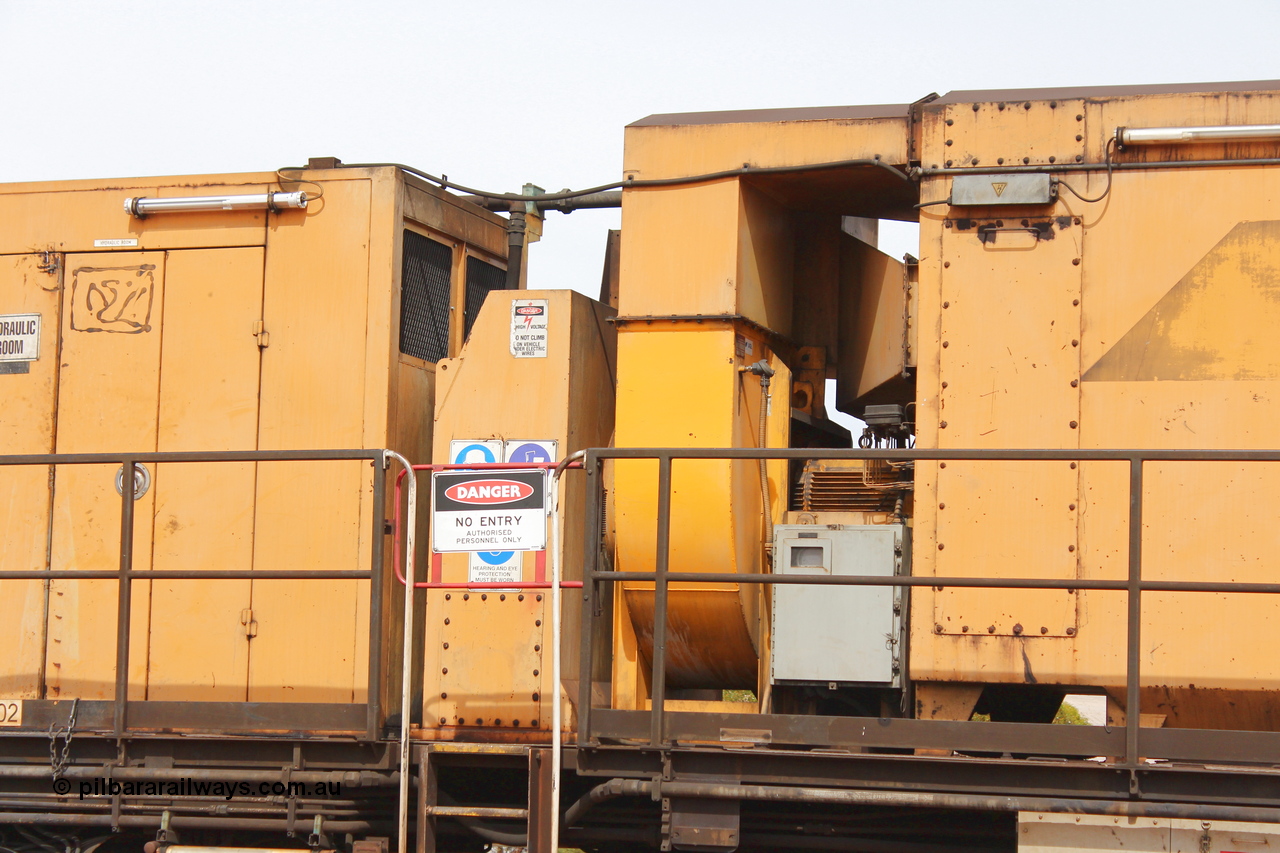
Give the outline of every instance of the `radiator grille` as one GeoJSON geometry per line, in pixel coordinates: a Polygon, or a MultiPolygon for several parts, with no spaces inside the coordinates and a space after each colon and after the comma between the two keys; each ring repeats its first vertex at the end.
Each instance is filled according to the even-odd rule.
{"type": "Polygon", "coordinates": [[[400,323],[400,352],[434,362],[449,355],[449,309],[451,293],[452,248],[410,230],[404,230],[400,323]]]}
{"type": "Polygon", "coordinates": [[[818,460],[807,462],[793,491],[793,509],[800,511],[833,511],[892,512],[904,493],[912,488],[912,467],[910,463],[889,463],[879,460],[853,460],[827,461],[818,460]]]}
{"type": "Polygon", "coordinates": [[[493,290],[505,289],[506,272],[500,268],[475,257],[468,257],[466,269],[466,295],[464,315],[465,330],[464,339],[468,336],[488,293],[493,290]]]}

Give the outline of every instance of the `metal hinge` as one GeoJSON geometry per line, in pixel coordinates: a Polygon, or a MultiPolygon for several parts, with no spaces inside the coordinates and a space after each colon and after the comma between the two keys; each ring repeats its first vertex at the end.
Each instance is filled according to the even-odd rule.
{"type": "Polygon", "coordinates": [[[246,638],[251,639],[258,635],[258,623],[254,620],[252,609],[243,609],[240,618],[241,623],[245,628],[246,638]]]}
{"type": "Polygon", "coordinates": [[[267,348],[269,345],[269,333],[265,329],[265,321],[259,320],[254,322],[253,335],[258,339],[257,343],[260,348],[267,348]]]}

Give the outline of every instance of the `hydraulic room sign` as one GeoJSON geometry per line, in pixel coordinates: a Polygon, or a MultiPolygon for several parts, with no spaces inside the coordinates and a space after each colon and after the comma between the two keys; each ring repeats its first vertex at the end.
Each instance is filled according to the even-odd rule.
{"type": "Polygon", "coordinates": [[[439,553],[545,550],[547,529],[546,470],[526,471],[480,471],[435,472],[432,479],[433,514],[432,519],[433,551],[439,553]]]}
{"type": "Polygon", "coordinates": [[[0,362],[15,362],[34,361],[39,358],[40,330],[41,314],[15,314],[13,315],[0,315],[0,362]]]}

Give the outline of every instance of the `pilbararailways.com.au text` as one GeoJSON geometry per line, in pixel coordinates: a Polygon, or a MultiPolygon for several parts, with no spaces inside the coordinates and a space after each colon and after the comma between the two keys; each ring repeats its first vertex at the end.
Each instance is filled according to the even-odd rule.
{"type": "Polygon", "coordinates": [[[185,777],[177,780],[157,781],[118,780],[98,778],[73,782],[62,778],[53,781],[54,792],[61,795],[71,794],[74,785],[80,799],[119,796],[144,796],[183,797],[198,796],[231,800],[238,797],[340,797],[342,792],[342,782],[258,782],[212,781],[185,777]]]}

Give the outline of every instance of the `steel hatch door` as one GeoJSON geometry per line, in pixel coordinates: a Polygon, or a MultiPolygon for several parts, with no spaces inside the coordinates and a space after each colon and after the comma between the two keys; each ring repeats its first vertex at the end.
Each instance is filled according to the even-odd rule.
{"type": "MultiPolygon", "coordinates": [[[[40,454],[53,452],[60,312],[60,255],[16,255],[0,257],[0,322],[39,325],[35,335],[11,328],[0,331],[0,341],[11,342],[0,355],[0,391],[6,403],[0,407],[0,446],[6,454],[40,454]]],[[[40,698],[47,599],[41,580],[0,580],[0,698],[40,698]]],[[[48,539],[50,508],[50,472],[47,466],[0,466],[0,570],[45,570],[48,565],[48,539]]]]}
{"type": "MultiPolygon", "coordinates": [[[[255,450],[260,352],[254,324],[261,316],[263,249],[248,248],[69,255],[66,262],[57,436],[57,452],[118,452],[255,450]]],[[[247,693],[248,639],[240,617],[250,605],[249,580],[133,581],[129,692],[132,699],[243,701],[247,693]]],[[[253,463],[171,463],[147,466],[151,484],[135,505],[133,568],[249,570],[252,566],[252,510],[255,472],[253,463]]],[[[54,581],[51,598],[47,680],[49,697],[110,698],[114,692],[116,581],[54,581]]],[[[114,570],[118,567],[120,496],[116,489],[117,466],[60,466],[55,481],[52,568],[114,570]]]]}
{"type": "MultiPolygon", "coordinates": [[[[256,450],[261,351],[254,324],[262,318],[263,251],[261,247],[186,250],[167,253],[157,437],[157,451],[256,450]]],[[[254,626],[251,610],[251,580],[155,580],[152,589],[151,640],[147,698],[152,700],[244,701],[247,697],[249,649],[254,626]]],[[[156,472],[154,569],[248,570],[253,566],[255,463],[162,463],[156,472]]]]}
{"type": "MultiPolygon", "coordinates": [[[[155,451],[165,262],[164,252],[68,254],[65,261],[56,437],[57,453],[146,452],[155,451]]],[[[51,584],[46,682],[48,698],[73,697],[108,700],[114,694],[116,649],[117,582],[113,580],[58,580],[59,570],[118,570],[121,502],[114,483],[119,465],[62,465],[55,471],[51,552],[51,584]]],[[[130,637],[129,698],[145,699],[150,582],[134,579],[132,591],[133,615],[130,637]]],[[[150,489],[135,502],[133,569],[149,570],[155,489],[150,489]]]]}

